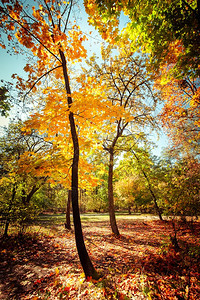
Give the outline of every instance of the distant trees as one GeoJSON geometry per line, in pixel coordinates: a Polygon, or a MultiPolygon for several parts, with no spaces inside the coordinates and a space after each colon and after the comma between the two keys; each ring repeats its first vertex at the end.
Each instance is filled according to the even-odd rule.
{"type": "Polygon", "coordinates": [[[172,164],[169,161],[162,166],[164,170],[165,174],[158,186],[159,193],[161,197],[164,213],[173,216],[188,216],[197,217],[200,212],[200,192],[199,188],[200,178],[200,164],[198,160],[193,158],[183,158],[182,160],[176,161],[172,164]]]}
{"type": "Polygon", "coordinates": [[[157,213],[160,219],[162,220],[162,214],[160,206],[161,203],[156,187],[157,180],[155,172],[156,161],[154,157],[151,155],[149,150],[144,146],[144,148],[135,145],[131,147],[127,147],[128,151],[124,153],[123,159],[120,161],[119,165],[116,170],[117,178],[115,184],[116,192],[116,196],[118,200],[118,205],[121,205],[120,200],[122,198],[123,208],[125,203],[130,213],[132,208],[134,212],[152,212],[157,213]]]}
{"type": "Polygon", "coordinates": [[[199,215],[200,211],[200,192],[199,194],[200,165],[198,159],[192,158],[184,158],[181,160],[172,159],[166,156],[166,157],[158,159],[151,157],[145,157],[143,148],[139,150],[139,157],[141,150],[143,153],[141,163],[148,177],[148,182],[146,179],[136,159],[129,154],[122,160],[116,170],[117,178],[115,185],[116,200],[119,207],[128,209],[132,208],[133,212],[142,212],[143,209],[149,212],[157,211],[155,204],[155,200],[152,196],[152,192],[154,193],[160,213],[173,217],[180,216],[184,217],[188,216],[195,217],[199,215]],[[151,185],[151,189],[149,189],[149,182],[151,185]]]}
{"type": "Polygon", "coordinates": [[[47,176],[45,173],[38,175],[38,170],[46,167],[45,162],[41,160],[41,156],[48,150],[51,148],[49,144],[45,142],[43,138],[34,132],[28,135],[24,134],[22,130],[23,124],[19,122],[16,124],[10,124],[9,128],[6,130],[6,134],[0,138],[0,155],[1,161],[0,165],[1,173],[0,181],[1,197],[0,205],[1,215],[6,220],[4,235],[7,236],[8,232],[8,227],[11,221],[22,225],[33,216],[37,211],[37,205],[31,201],[33,196],[47,180],[47,176]]]}

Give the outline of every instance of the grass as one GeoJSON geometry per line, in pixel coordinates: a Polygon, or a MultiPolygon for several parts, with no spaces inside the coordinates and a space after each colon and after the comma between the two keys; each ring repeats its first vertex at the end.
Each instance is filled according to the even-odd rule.
{"type": "MultiPolygon", "coordinates": [[[[26,233],[34,233],[39,234],[37,233],[49,234],[52,230],[55,230],[56,226],[63,226],[66,221],[66,215],[62,213],[45,213],[38,216],[24,227],[23,232],[26,233]]],[[[91,223],[98,223],[105,222],[109,224],[109,213],[81,213],[80,216],[83,227],[91,223]]],[[[158,220],[158,217],[150,214],[132,214],[130,215],[125,212],[116,212],[116,217],[117,221],[123,221],[140,220],[144,221],[151,220],[158,220]]],[[[21,228],[18,225],[12,224],[9,227],[8,234],[13,235],[19,232],[21,228]]],[[[0,226],[0,236],[3,235],[4,229],[5,224],[3,222],[0,226]]],[[[71,213],[71,225],[73,229],[73,217],[71,213]]]]}
{"type": "MultiPolygon", "coordinates": [[[[65,214],[42,214],[37,217],[36,222],[42,225],[51,225],[55,224],[59,225],[60,224],[65,223],[66,218],[65,214]]],[[[84,213],[80,214],[80,215],[82,223],[87,222],[100,222],[109,221],[109,214],[107,213],[84,213]]],[[[159,217],[148,214],[132,214],[130,215],[125,213],[117,212],[116,215],[116,219],[121,220],[134,220],[136,219],[141,220],[159,219],[157,218],[159,217]]],[[[71,222],[73,222],[73,219],[71,214],[71,222]]]]}

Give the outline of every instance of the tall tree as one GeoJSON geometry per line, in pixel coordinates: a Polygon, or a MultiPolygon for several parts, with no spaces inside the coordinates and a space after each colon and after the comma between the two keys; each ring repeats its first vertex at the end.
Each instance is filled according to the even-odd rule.
{"type": "MultiPolygon", "coordinates": [[[[160,205],[160,199],[157,186],[158,176],[156,169],[157,161],[156,163],[155,157],[152,156],[150,150],[150,145],[145,141],[144,145],[140,144],[140,146],[136,145],[134,140],[130,138],[126,144],[126,152],[124,155],[123,160],[121,160],[119,166],[116,171],[120,170],[119,171],[120,177],[120,182],[123,175],[123,173],[125,178],[124,181],[129,180],[132,184],[129,186],[136,184],[138,181],[138,189],[143,188],[143,191],[139,192],[137,196],[134,191],[134,196],[137,202],[137,200],[142,193],[146,196],[147,193],[147,200],[149,199],[151,203],[153,202],[154,210],[158,215],[161,221],[162,217],[160,205]]],[[[142,203],[145,197],[141,197],[142,201],[138,201],[142,203]]],[[[129,189],[132,190],[132,187],[129,189]]]]}
{"type": "Polygon", "coordinates": [[[67,101],[68,108],[66,113],[68,114],[70,130],[73,146],[73,156],[71,181],[73,214],[75,233],[76,244],[80,260],[86,277],[98,278],[98,275],[92,264],[86,249],[83,236],[78,201],[78,179],[79,157],[79,142],[77,130],[75,122],[74,113],[71,109],[73,102],[68,72],[67,63],[77,60],[80,60],[86,56],[86,51],[82,45],[82,42],[85,38],[77,26],[73,25],[69,21],[73,6],[74,1],[70,1],[44,0],[38,5],[32,8],[32,14],[20,1],[3,1],[0,8],[1,22],[1,26],[5,31],[10,42],[17,40],[22,46],[26,48],[36,56],[36,61],[34,64],[28,63],[24,69],[28,74],[28,79],[25,83],[17,76],[19,86],[23,89],[26,87],[33,91],[37,89],[37,85],[44,78],[50,74],[55,76],[64,84],[65,90],[65,95],[64,97],[67,101]],[[62,69],[61,73],[58,69],[62,69]]]}
{"type": "Polygon", "coordinates": [[[155,104],[157,100],[157,95],[152,92],[152,75],[146,73],[145,59],[134,56],[127,46],[122,52],[118,49],[119,55],[114,57],[114,55],[111,49],[102,49],[102,55],[104,62],[99,66],[94,57],[90,60],[91,69],[88,70],[89,77],[93,76],[99,85],[104,85],[104,96],[107,107],[108,119],[104,122],[105,130],[103,136],[100,131],[98,132],[101,140],[103,140],[103,148],[108,154],[109,158],[108,169],[108,195],[110,222],[111,228],[113,233],[118,236],[119,232],[115,217],[115,213],[113,191],[113,181],[114,159],[115,156],[120,154],[123,149],[123,143],[125,137],[131,135],[135,136],[135,140],[139,139],[140,134],[145,132],[148,126],[154,126],[153,112],[155,108],[155,104]]]}

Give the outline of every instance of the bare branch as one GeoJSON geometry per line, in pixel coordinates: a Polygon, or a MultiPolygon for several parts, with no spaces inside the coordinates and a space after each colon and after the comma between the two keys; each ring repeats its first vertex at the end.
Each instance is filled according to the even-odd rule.
{"type": "Polygon", "coordinates": [[[55,28],[55,26],[51,12],[49,7],[46,1],[47,0],[44,0],[45,5],[48,11],[49,15],[50,16],[53,28],[55,28]]]}
{"type": "Polygon", "coordinates": [[[72,2],[74,1],[71,0],[70,2],[70,6],[68,14],[66,21],[65,26],[63,33],[65,33],[65,31],[66,31],[69,19],[72,7],[72,2]]]}

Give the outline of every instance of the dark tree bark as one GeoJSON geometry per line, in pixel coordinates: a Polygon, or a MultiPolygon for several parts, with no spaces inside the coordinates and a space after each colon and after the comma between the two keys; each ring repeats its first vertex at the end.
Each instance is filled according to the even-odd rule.
{"type": "Polygon", "coordinates": [[[109,166],[108,183],[108,193],[109,209],[110,223],[112,231],[116,236],[120,236],[116,221],[115,212],[114,204],[113,191],[113,169],[114,153],[114,149],[112,148],[110,149],[109,150],[109,156],[110,154],[109,162],[109,166]]]}
{"type": "Polygon", "coordinates": [[[180,247],[178,243],[177,236],[177,231],[175,223],[175,220],[172,220],[172,225],[174,233],[174,235],[173,237],[170,233],[170,239],[175,251],[177,252],[180,251],[180,247]]]}
{"type": "Polygon", "coordinates": [[[69,230],[71,230],[70,214],[71,200],[71,190],[68,190],[68,198],[66,210],[66,219],[65,228],[69,230]]]}
{"type": "Polygon", "coordinates": [[[22,192],[22,201],[24,205],[28,205],[29,204],[32,197],[39,189],[40,188],[35,186],[37,185],[34,185],[31,190],[28,194],[26,194],[24,189],[22,192]]]}
{"type": "Polygon", "coordinates": [[[16,189],[17,188],[13,187],[11,201],[10,199],[9,208],[8,214],[6,220],[4,232],[3,236],[6,237],[8,237],[8,229],[10,222],[10,211],[12,207],[13,203],[16,193],[16,189]]]}
{"type": "Polygon", "coordinates": [[[131,215],[131,208],[132,207],[128,206],[128,214],[131,215]]]}
{"type": "Polygon", "coordinates": [[[104,150],[108,151],[109,155],[109,164],[108,183],[108,193],[109,211],[110,223],[111,229],[114,235],[118,236],[120,235],[117,224],[115,214],[114,200],[113,193],[113,177],[114,157],[114,151],[116,144],[127,124],[127,123],[123,126],[121,128],[121,119],[120,119],[117,125],[117,133],[110,146],[111,147],[108,147],[104,146],[104,150]]]}
{"type": "MultiPolygon", "coordinates": [[[[94,267],[91,261],[85,246],[82,230],[82,226],[81,224],[79,207],[78,198],[78,175],[79,153],[79,144],[78,137],[75,124],[74,115],[71,111],[69,115],[70,128],[72,137],[73,145],[73,152],[72,175],[72,180],[71,184],[72,194],[72,200],[73,218],[75,234],[76,245],[81,264],[83,268],[86,278],[91,277],[98,280],[99,276],[94,267]]],[[[59,52],[62,63],[62,66],[68,102],[68,106],[70,109],[72,102],[71,91],[69,81],[65,56],[62,50],[59,48],[59,52]]]]}

